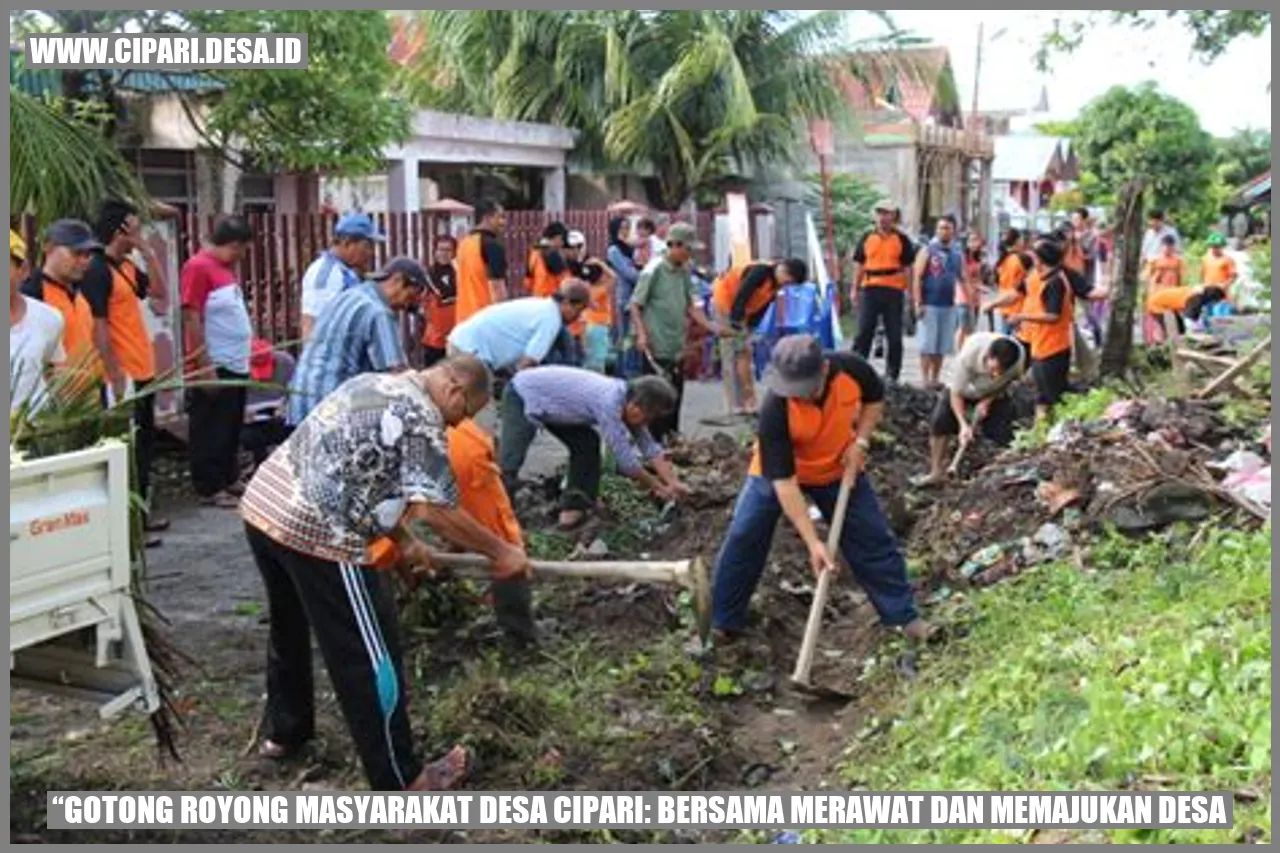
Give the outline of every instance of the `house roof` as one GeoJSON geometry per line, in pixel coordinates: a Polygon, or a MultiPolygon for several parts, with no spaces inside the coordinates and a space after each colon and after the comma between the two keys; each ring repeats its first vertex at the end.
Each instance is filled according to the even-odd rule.
{"type": "Polygon", "coordinates": [[[883,110],[882,100],[900,109],[917,122],[923,122],[937,112],[954,110],[955,85],[948,49],[939,45],[880,52],[861,51],[851,55],[861,69],[860,77],[845,69],[837,70],[837,79],[854,109],[861,111],[883,110]]]}
{"type": "Polygon", "coordinates": [[[1269,170],[1250,181],[1238,190],[1237,195],[1244,202],[1251,203],[1270,196],[1271,186],[1271,171],[1269,170]]]}
{"type": "MultiPolygon", "coordinates": [[[[175,72],[135,69],[121,69],[110,72],[118,89],[145,94],[167,93],[174,90],[195,91],[213,91],[225,88],[223,83],[204,74],[196,72],[175,72]]],[[[25,67],[23,46],[10,44],[10,73],[11,85],[32,96],[57,95],[62,93],[63,83],[63,72],[59,69],[35,69],[25,67]]],[[[86,84],[90,91],[97,85],[97,73],[88,76],[86,84]]]]}
{"type": "Polygon", "coordinates": [[[1057,137],[1034,135],[1005,135],[996,137],[994,141],[995,155],[992,170],[992,180],[999,182],[1034,181],[1064,177],[1066,158],[1063,153],[1062,140],[1057,137]]]}

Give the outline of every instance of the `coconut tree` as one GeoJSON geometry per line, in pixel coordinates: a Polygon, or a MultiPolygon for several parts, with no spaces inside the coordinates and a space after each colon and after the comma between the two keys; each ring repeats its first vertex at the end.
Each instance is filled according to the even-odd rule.
{"type": "Polygon", "coordinates": [[[426,11],[420,20],[428,46],[406,71],[406,87],[424,104],[495,117],[557,123],[580,131],[578,156],[598,166],[623,167],[653,174],[660,203],[673,209],[724,175],[791,160],[798,147],[798,128],[809,118],[848,119],[847,103],[838,84],[842,70],[861,78],[861,61],[870,52],[883,53],[907,41],[880,12],[872,13],[888,25],[886,35],[850,44],[850,14],[834,10],[802,15],[787,10],[511,11],[426,11]]]}
{"type": "Polygon", "coordinates": [[[103,199],[114,196],[139,201],[146,198],[145,190],[114,147],[98,132],[89,116],[73,114],[71,105],[35,97],[10,87],[10,210],[13,215],[32,214],[40,226],[55,219],[66,217],[90,218],[103,199]]]}

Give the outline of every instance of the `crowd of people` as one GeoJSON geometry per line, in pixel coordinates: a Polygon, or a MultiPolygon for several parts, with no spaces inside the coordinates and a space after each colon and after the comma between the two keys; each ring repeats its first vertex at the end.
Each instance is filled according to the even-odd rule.
{"type": "MultiPolygon", "coordinates": [[[[279,381],[271,345],[254,337],[238,267],[254,235],[243,217],[224,216],[181,270],[179,286],[187,372],[190,473],[195,492],[209,506],[238,509],[267,593],[270,629],[263,757],[287,758],[316,734],[310,639],[314,633],[371,785],[375,789],[441,790],[453,786],[468,772],[464,748],[423,765],[412,746],[391,576],[415,586],[436,547],[423,533],[491,559],[497,620],[513,639],[536,640],[529,588],[531,568],[513,503],[532,440],[543,429],[564,445],[570,456],[557,525],[577,530],[598,507],[607,454],[617,472],[665,503],[689,495],[668,455],[680,425],[686,350],[692,333],[715,335],[729,412],[755,420],[756,448],[714,569],[713,610],[717,642],[731,642],[743,632],[779,519],[784,515],[806,546],[814,572],[837,570],[808,510],[810,501],[829,519],[844,481],[852,482],[839,550],[884,623],[921,642],[933,632],[916,611],[903,553],[884,516],[867,469],[888,385],[902,380],[905,324],[918,321],[922,381],[940,392],[930,426],[930,471],[916,485],[941,483],[951,440],[970,442],[978,431],[999,444],[1012,439],[1014,416],[1009,389],[1026,374],[1033,376],[1041,416],[1061,399],[1080,340],[1078,310],[1097,344],[1105,324],[1107,249],[1083,209],[1063,228],[1034,238],[1010,229],[992,256],[978,234],[960,235],[956,219],[944,215],[922,245],[902,231],[898,207],[884,202],[853,256],[858,329],[851,352],[830,352],[800,323],[774,345],[758,399],[751,345],[764,319],[790,292],[812,286],[802,259],[755,260],[710,276],[695,269],[694,257],[704,246],[688,223],[613,218],[602,257],[592,252],[582,232],[553,221],[530,252],[521,295],[509,293],[503,207],[485,199],[470,234],[435,240],[430,263],[400,256],[372,269],[383,236],[366,213],[339,216],[332,241],[301,279],[301,343],[278,433],[249,476],[239,463],[247,393],[254,382],[279,381]],[[405,344],[401,313],[420,314],[420,361],[405,344]],[[880,328],[887,360],[884,379],[870,364],[880,328]]],[[[154,250],[142,238],[137,210],[109,201],[94,225],[62,219],[45,230],[39,269],[30,271],[28,246],[11,230],[11,361],[17,365],[13,405],[39,405],[52,369],[71,364],[106,401],[134,399],[138,490],[147,501],[154,440],[155,361],[141,311],[162,309],[169,292],[154,250]]],[[[1200,286],[1189,282],[1176,233],[1156,212],[1142,249],[1149,282],[1148,311],[1191,317],[1227,297],[1236,272],[1213,241],[1200,286]]],[[[146,506],[149,536],[167,525],[146,506]]]]}

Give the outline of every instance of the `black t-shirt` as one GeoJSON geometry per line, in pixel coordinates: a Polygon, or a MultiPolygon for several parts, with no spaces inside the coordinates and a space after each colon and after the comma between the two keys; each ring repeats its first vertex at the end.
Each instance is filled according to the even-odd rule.
{"type": "Polygon", "coordinates": [[[457,277],[456,270],[452,264],[437,264],[430,266],[428,281],[430,289],[441,304],[446,305],[455,303],[457,296],[457,277]]]}
{"type": "MultiPolygon", "coordinates": [[[[789,428],[788,399],[769,393],[761,405],[757,430],[760,450],[762,476],[772,481],[789,479],[795,475],[795,462],[794,449],[789,428]]],[[[820,406],[824,403],[832,379],[838,374],[848,375],[860,386],[864,405],[884,401],[885,389],[883,381],[868,361],[851,352],[838,352],[827,355],[830,371],[827,388],[816,404],[820,406]]]]}
{"type": "Polygon", "coordinates": [[[488,231],[481,229],[477,229],[481,236],[481,253],[486,265],[488,280],[505,279],[507,274],[507,264],[504,245],[495,235],[488,231]]]}

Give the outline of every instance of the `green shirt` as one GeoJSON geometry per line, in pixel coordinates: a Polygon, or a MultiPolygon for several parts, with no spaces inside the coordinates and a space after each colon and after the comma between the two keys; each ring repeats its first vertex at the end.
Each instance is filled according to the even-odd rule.
{"type": "Polygon", "coordinates": [[[653,357],[672,361],[681,357],[685,348],[688,312],[695,299],[696,290],[688,267],[678,267],[663,259],[643,270],[640,275],[631,300],[632,304],[640,306],[643,312],[643,322],[653,357]]]}

